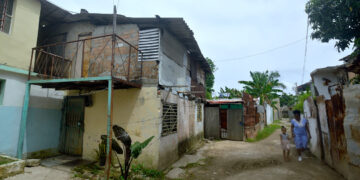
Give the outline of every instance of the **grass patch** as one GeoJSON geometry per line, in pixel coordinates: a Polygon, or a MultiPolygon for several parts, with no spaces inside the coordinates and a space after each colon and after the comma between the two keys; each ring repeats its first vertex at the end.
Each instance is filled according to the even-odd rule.
{"type": "Polygon", "coordinates": [[[138,165],[133,165],[131,168],[131,173],[129,174],[133,175],[131,176],[138,175],[146,177],[154,178],[159,179],[163,179],[164,177],[164,173],[160,171],[153,169],[146,168],[141,164],[136,164],[138,165]]]}
{"type": "Polygon", "coordinates": [[[277,124],[281,124],[281,120],[276,120],[272,123],[277,124]]]}
{"type": "Polygon", "coordinates": [[[6,164],[9,163],[14,162],[14,160],[4,157],[0,157],[0,165],[6,164]]]}
{"type": "Polygon", "coordinates": [[[271,124],[265,127],[262,131],[258,132],[258,133],[255,139],[247,139],[246,142],[256,142],[266,138],[269,136],[275,131],[280,128],[282,127],[280,125],[275,123],[276,124],[271,124]]]}
{"type": "MultiPolygon", "coordinates": [[[[104,167],[100,167],[97,163],[93,163],[91,164],[83,165],[75,167],[73,170],[74,176],[75,178],[88,179],[104,179],[105,177],[104,171],[104,167]]],[[[154,179],[164,179],[164,173],[160,171],[152,169],[146,168],[141,164],[137,164],[139,165],[132,165],[130,173],[128,179],[131,180],[136,180],[149,179],[147,178],[154,179]]],[[[119,168],[116,168],[112,167],[110,171],[110,179],[113,180],[122,180],[121,174],[119,168]]]]}

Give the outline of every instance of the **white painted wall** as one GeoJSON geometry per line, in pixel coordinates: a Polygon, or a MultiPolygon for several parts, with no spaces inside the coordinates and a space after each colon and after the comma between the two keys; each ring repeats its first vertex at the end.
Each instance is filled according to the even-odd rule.
{"type": "Polygon", "coordinates": [[[322,69],[316,71],[311,74],[314,84],[314,85],[320,96],[322,95],[326,98],[324,99],[327,100],[331,99],[331,94],[329,93],[329,89],[328,87],[339,83],[344,76],[343,72],[337,69],[334,69],[333,67],[330,67],[322,69]],[[326,82],[325,79],[329,80],[331,81],[326,84],[325,82],[326,82]]]}
{"type": "MultiPolygon", "coordinates": [[[[316,108],[311,109],[311,102],[310,102],[307,100],[305,100],[304,103],[303,108],[304,106],[304,118],[308,120],[309,124],[309,130],[312,138],[310,139],[309,144],[310,151],[319,158],[321,158],[320,140],[319,133],[318,135],[319,130],[317,124],[317,120],[316,118],[311,116],[312,112],[312,111],[316,111],[316,108]]],[[[312,97],[311,100],[312,102],[312,97]]]]}
{"type": "Polygon", "coordinates": [[[266,105],[266,117],[267,125],[269,125],[273,123],[274,119],[273,113],[273,109],[270,105],[266,105]]]}
{"type": "MultiPolygon", "coordinates": [[[[27,80],[27,76],[9,72],[4,71],[0,71],[0,79],[1,79],[5,80],[4,97],[2,106],[9,106],[22,107],[25,94],[25,84],[27,80]]],[[[33,85],[31,86],[31,90],[30,92],[31,98],[42,97],[47,97],[55,99],[62,99],[64,95],[64,91],[56,91],[53,89],[43,89],[39,86],[33,85]]],[[[53,108],[60,108],[61,110],[61,103],[54,106],[54,104],[42,102],[35,102],[30,100],[30,107],[53,108]]]]}

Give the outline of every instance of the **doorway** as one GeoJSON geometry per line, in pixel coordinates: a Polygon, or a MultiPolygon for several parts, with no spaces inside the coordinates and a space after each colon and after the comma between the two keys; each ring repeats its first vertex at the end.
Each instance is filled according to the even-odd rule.
{"type": "Polygon", "coordinates": [[[60,151],[62,153],[70,155],[80,156],[82,155],[83,147],[84,120],[85,101],[85,97],[81,96],[68,96],[64,98],[63,109],[63,115],[61,128],[60,151]]]}

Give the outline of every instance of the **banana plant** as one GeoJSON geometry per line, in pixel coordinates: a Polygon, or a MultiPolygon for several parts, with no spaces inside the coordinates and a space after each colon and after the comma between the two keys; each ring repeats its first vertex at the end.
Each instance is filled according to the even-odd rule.
{"type": "Polygon", "coordinates": [[[116,155],[120,170],[121,174],[121,177],[126,180],[127,180],[128,176],[129,176],[129,172],[133,159],[137,159],[140,155],[142,151],[151,141],[154,137],[155,136],[152,136],[144,141],[140,143],[141,142],[136,142],[132,144],[132,141],[130,136],[122,127],[115,125],[113,127],[113,131],[117,140],[118,140],[122,143],[123,147],[120,152],[123,152],[123,149],[125,149],[124,153],[117,153],[118,154],[123,154],[124,156],[124,160],[123,164],[119,159],[117,155],[116,155]]]}

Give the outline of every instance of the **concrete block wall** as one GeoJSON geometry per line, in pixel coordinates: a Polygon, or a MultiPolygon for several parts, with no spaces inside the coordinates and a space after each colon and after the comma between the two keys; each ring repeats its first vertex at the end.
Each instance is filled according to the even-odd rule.
{"type": "Polygon", "coordinates": [[[162,100],[163,102],[172,103],[176,103],[178,106],[178,117],[177,132],[160,138],[159,164],[158,169],[164,169],[170,165],[181,157],[181,155],[195,147],[198,142],[203,138],[204,134],[204,104],[200,103],[201,107],[201,119],[197,119],[198,112],[197,107],[198,103],[193,100],[191,101],[183,97],[179,97],[179,95],[173,94],[170,92],[168,95],[168,91],[162,90],[161,92],[162,100]]]}

